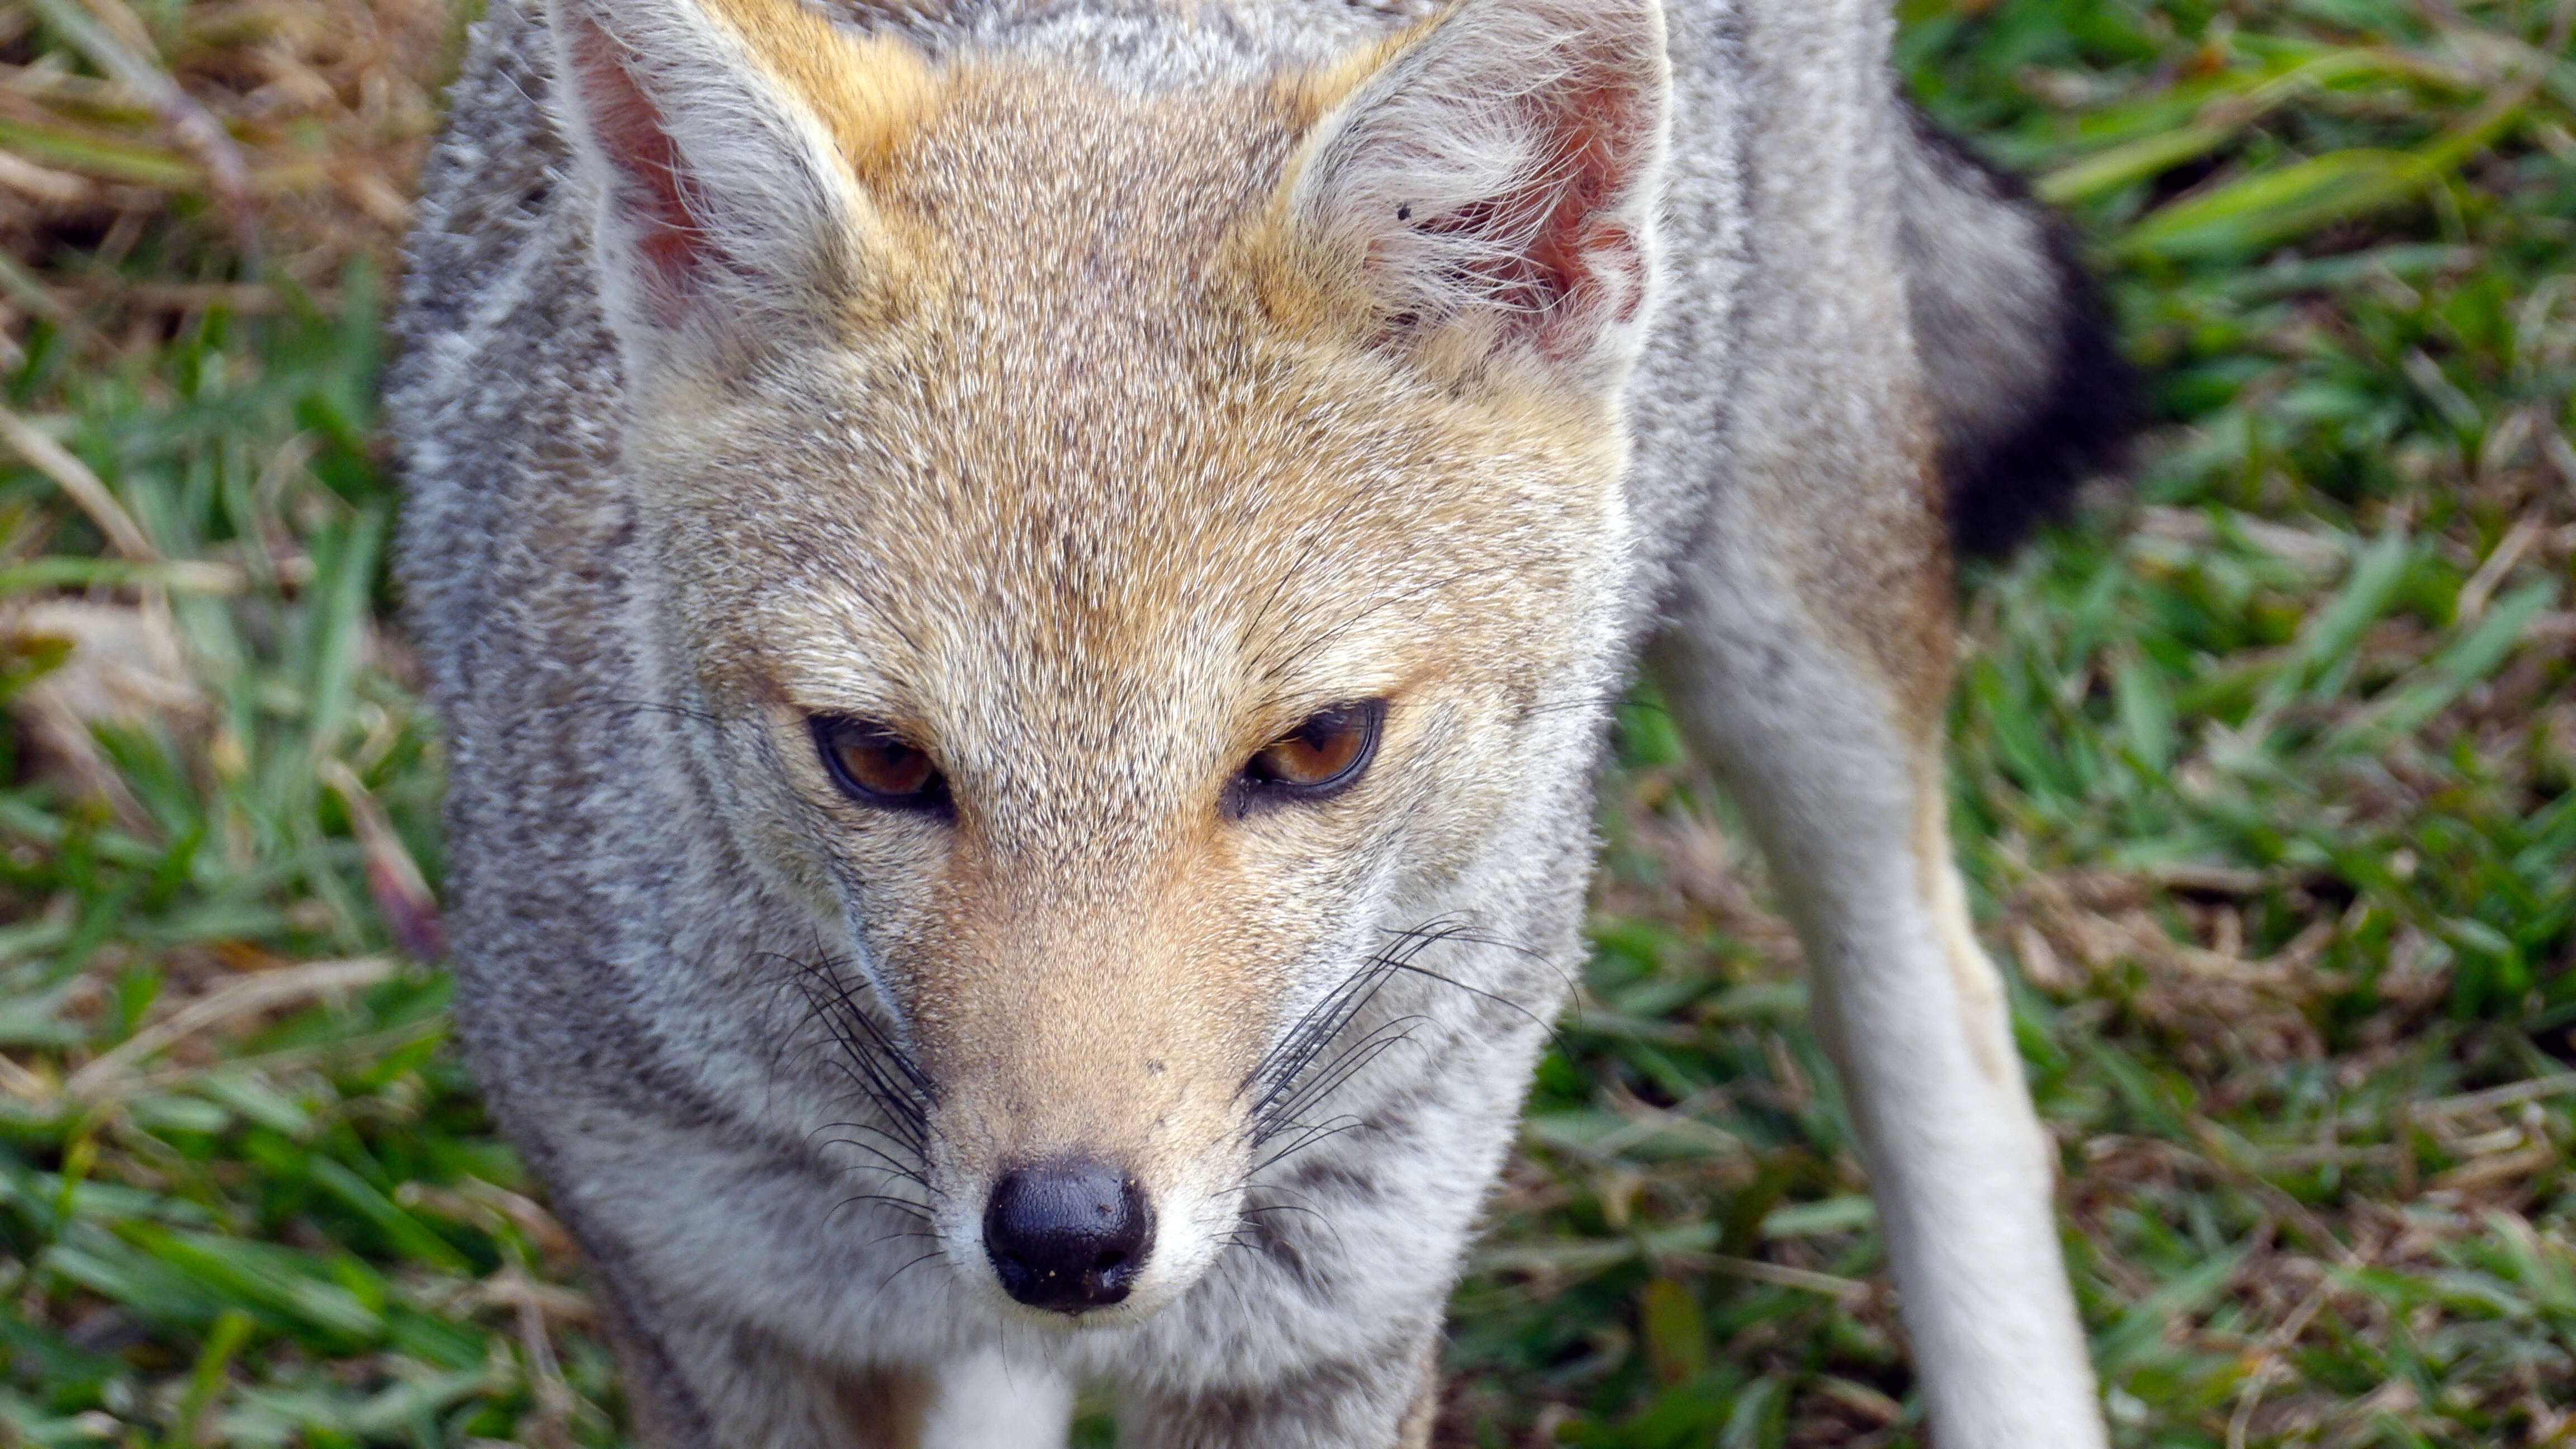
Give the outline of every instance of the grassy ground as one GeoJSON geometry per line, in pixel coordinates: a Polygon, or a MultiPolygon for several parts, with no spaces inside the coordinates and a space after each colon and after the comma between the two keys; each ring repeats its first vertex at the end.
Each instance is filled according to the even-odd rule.
{"type": "MultiPolygon", "coordinates": [[[[2020,1042],[2062,1149],[2067,1244],[2119,1438],[2132,1445],[2576,1443],[2576,790],[2576,450],[2576,66],[2566,58],[2576,3],[2361,0],[1907,0],[1904,61],[1931,107],[2074,210],[2092,238],[2163,419],[2134,485],[1968,592],[1975,640],[1956,708],[1956,817],[1984,931],[2014,968],[2020,1042]]],[[[454,20],[427,0],[4,0],[0,8],[0,972],[0,1442],[131,1445],[617,1442],[616,1394],[568,1246],[484,1121],[445,1041],[435,919],[437,753],[387,617],[382,552],[392,498],[371,433],[382,276],[454,20]]],[[[1795,945],[1648,693],[1627,715],[1586,997],[1541,1077],[1526,1145],[1456,1309],[1449,1436],[1463,1445],[1727,1446],[1916,1443],[1918,1410],[1841,1109],[1802,1018],[1795,945]]]]}

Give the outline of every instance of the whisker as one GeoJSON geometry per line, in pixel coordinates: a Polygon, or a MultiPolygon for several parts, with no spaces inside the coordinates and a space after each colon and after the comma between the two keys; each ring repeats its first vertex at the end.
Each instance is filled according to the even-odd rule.
{"type": "Polygon", "coordinates": [[[1456,980],[1440,973],[1402,962],[1395,969],[1441,983],[1514,1011],[1546,1033],[1552,1044],[1561,1050],[1569,1049],[1568,1044],[1554,1024],[1510,999],[1456,980]]]}
{"type": "MultiPolygon", "coordinates": [[[[930,1184],[926,1166],[930,1111],[936,1100],[935,1086],[897,1039],[860,1000],[845,962],[818,949],[810,959],[768,952],[756,959],[785,965],[787,982],[823,1033],[812,1047],[834,1053],[828,1067],[872,1110],[861,1114],[869,1120],[842,1120],[816,1128],[809,1138],[835,1132],[820,1145],[846,1147],[863,1160],[841,1163],[840,1172],[867,1172],[914,1186],[934,1202],[946,1197],[930,1184]]],[[[883,1193],[866,1193],[843,1199],[827,1214],[826,1222],[862,1202],[886,1203],[929,1228],[934,1220],[923,1202],[883,1193]]]]}
{"type": "Polygon", "coordinates": [[[1288,1146],[1281,1149],[1252,1168],[1250,1174],[1258,1174],[1290,1156],[1319,1142],[1364,1128],[1366,1124],[1361,1120],[1352,1118],[1309,1129],[1288,1146]]]}
{"type": "Polygon", "coordinates": [[[941,1250],[934,1249],[904,1264],[896,1269],[880,1282],[877,1290],[881,1293],[891,1286],[894,1281],[906,1272],[922,1263],[941,1256],[941,1250]]]}
{"type": "Polygon", "coordinates": [[[1397,950],[1372,956],[1300,1019],[1256,1068],[1246,1085],[1266,1079],[1273,1088],[1255,1109],[1257,1115],[1274,1109],[1277,1095],[1312,1063],[1337,1034],[1370,1003],[1394,973],[1398,961],[1419,953],[1439,938],[1417,932],[1398,933],[1403,943],[1397,950]]]}
{"type": "Polygon", "coordinates": [[[917,1121],[926,1115],[926,1107],[936,1098],[931,1083],[901,1048],[858,1003],[848,986],[826,962],[806,966],[799,983],[820,1016],[848,1051],[854,1064],[868,1076],[872,1093],[891,1109],[917,1121]],[[828,994],[828,1002],[814,1002],[815,986],[828,994]]]}
{"type": "Polygon", "coordinates": [[[1365,1010],[1387,983],[1424,951],[1465,931],[1457,923],[1437,922],[1394,933],[1396,945],[1371,957],[1306,1013],[1256,1067],[1245,1087],[1266,1082],[1267,1089],[1250,1114],[1256,1123],[1268,1122],[1283,1114],[1297,1082],[1353,1018],[1365,1010]]]}
{"type": "Polygon", "coordinates": [[[1292,1094],[1276,1103],[1276,1114],[1289,1119],[1322,1101],[1398,1043],[1412,1039],[1410,1028],[1428,1019],[1418,1016],[1408,1016],[1384,1023],[1348,1047],[1292,1094]]]}
{"type": "MultiPolygon", "coordinates": [[[[1309,1198],[1307,1202],[1274,1201],[1238,1208],[1233,1234],[1239,1237],[1246,1234],[1287,1242],[1287,1230],[1259,1221],[1267,1214],[1284,1211],[1304,1214],[1333,1239],[1335,1250],[1347,1252],[1347,1248],[1338,1229],[1329,1216],[1311,1202],[1308,1194],[1283,1185],[1269,1184],[1259,1190],[1267,1196],[1309,1198]]],[[[1263,1245],[1258,1241],[1248,1244],[1257,1252],[1263,1245]]]]}
{"type": "Polygon", "coordinates": [[[845,1198],[835,1205],[834,1212],[862,1203],[872,1202],[886,1204],[926,1224],[933,1220],[924,1205],[909,1199],[889,1194],[857,1194],[845,1198]]]}
{"type": "Polygon", "coordinates": [[[1303,1213],[1322,1222],[1330,1222],[1318,1209],[1302,1204],[1281,1202],[1265,1204],[1239,1209],[1239,1217],[1255,1217],[1275,1212],[1292,1212],[1303,1213]]]}
{"type": "Polygon", "coordinates": [[[880,1165],[854,1164],[843,1169],[849,1171],[871,1171],[887,1173],[898,1178],[915,1182],[929,1190],[929,1185],[919,1169],[905,1164],[871,1144],[852,1138],[829,1139],[828,1145],[846,1146],[875,1157],[880,1165]]]}
{"type": "Polygon", "coordinates": [[[1520,1003],[1422,964],[1420,958],[1432,947],[1449,941],[1508,950],[1533,961],[1550,961],[1549,954],[1520,943],[1479,935],[1463,920],[1437,919],[1388,933],[1389,946],[1366,959],[1303,1014],[1253,1068],[1237,1092],[1257,1094],[1248,1116],[1250,1145],[1273,1148],[1245,1173],[1245,1184],[1293,1155],[1366,1124],[1348,1115],[1314,1123],[1307,1116],[1363,1074],[1388,1051],[1409,1040],[1432,1019],[1417,1012],[1375,1024],[1355,1040],[1342,1042],[1343,1035],[1397,976],[1408,976],[1434,982],[1510,1009],[1541,1028],[1560,1050],[1566,1044],[1553,1025],[1520,1003]]]}
{"type": "Polygon", "coordinates": [[[903,1238],[939,1240],[940,1235],[932,1231],[902,1231],[882,1235],[869,1241],[865,1246],[872,1247],[887,1242],[903,1238]]]}

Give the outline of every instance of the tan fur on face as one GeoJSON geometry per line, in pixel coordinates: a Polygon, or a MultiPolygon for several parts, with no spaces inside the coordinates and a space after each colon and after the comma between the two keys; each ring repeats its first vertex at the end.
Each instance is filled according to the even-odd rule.
{"type": "Polygon", "coordinates": [[[1280,235],[1275,203],[1298,139],[1299,106],[1272,87],[1130,96],[1047,66],[989,59],[947,67],[932,106],[865,180],[869,204],[915,220],[902,297],[795,372],[674,389],[638,446],[682,629],[721,710],[767,721],[776,857],[809,859],[818,905],[854,904],[941,1093],[933,1165],[958,1198],[975,1201],[994,1173],[1050,1156],[1102,1157],[1183,1203],[1229,1192],[1241,1168],[1247,1078],[1321,962],[1339,971],[1388,943],[1359,936],[1349,906],[1373,882],[1431,879],[1470,856],[1516,785],[1515,729],[1535,710],[1571,705],[1543,691],[1597,644],[1587,632],[1626,536],[1618,483],[1623,447],[1608,404],[1509,377],[1383,356],[1351,329],[1284,325],[1274,298],[1306,256],[1280,235]],[[1392,705],[1367,781],[1346,798],[1234,821],[1218,805],[1248,756],[1321,708],[1376,697],[1392,705]],[[929,750],[956,792],[954,826],[854,806],[832,791],[802,730],[816,712],[881,720],[929,750]]]}
{"type": "Polygon", "coordinates": [[[787,0],[705,0],[707,11],[726,23],[775,85],[804,104],[829,133],[856,180],[875,181],[898,148],[915,133],[939,103],[939,81],[928,60],[903,40],[890,36],[855,37],[838,29],[818,12],[787,0]]]}

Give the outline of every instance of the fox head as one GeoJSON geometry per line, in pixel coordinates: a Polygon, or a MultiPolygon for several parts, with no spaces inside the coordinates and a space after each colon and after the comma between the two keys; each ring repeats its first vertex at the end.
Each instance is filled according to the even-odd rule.
{"type": "Polygon", "coordinates": [[[961,1280],[1010,1312],[1057,1322],[1129,1322],[1186,1290],[1219,1252],[1262,1144],[1313,1103],[1327,1045],[1387,944],[1382,930],[1470,864],[1531,794],[1581,789],[1625,628],[1622,386],[1645,327],[1669,85],[1656,0],[1470,0],[1364,51],[1283,70],[1175,42],[1142,58],[981,42],[768,0],[554,0],[558,117],[575,140],[628,411],[621,466],[642,515],[663,664],[686,700],[695,762],[748,856],[848,954],[845,1027],[886,1048],[861,1067],[888,1118],[888,1151],[961,1280]]]}

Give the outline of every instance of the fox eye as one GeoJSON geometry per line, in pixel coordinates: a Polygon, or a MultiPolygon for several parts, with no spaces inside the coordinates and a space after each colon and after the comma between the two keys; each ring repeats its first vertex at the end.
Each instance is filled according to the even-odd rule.
{"type": "Polygon", "coordinates": [[[1365,772],[1375,752],[1386,707],[1383,699],[1337,705],[1312,715],[1291,732],[1265,747],[1246,764],[1231,793],[1237,812],[1265,800],[1317,800],[1337,794],[1355,785],[1365,772]]]}
{"type": "Polygon", "coordinates": [[[808,724],[827,771],[844,794],[857,801],[882,808],[945,814],[951,805],[947,783],[928,754],[886,726],[870,721],[842,717],[816,716],[808,724]]]}

